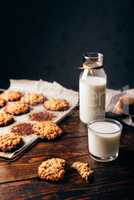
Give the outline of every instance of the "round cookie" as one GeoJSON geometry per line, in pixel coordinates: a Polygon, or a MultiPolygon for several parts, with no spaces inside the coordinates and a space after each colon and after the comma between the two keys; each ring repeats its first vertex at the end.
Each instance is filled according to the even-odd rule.
{"type": "Polygon", "coordinates": [[[0,98],[0,108],[4,107],[6,104],[6,100],[1,97],[0,98]]]}
{"type": "Polygon", "coordinates": [[[26,113],[30,111],[30,108],[28,104],[23,103],[19,101],[15,102],[13,102],[8,104],[5,108],[4,110],[6,111],[4,112],[15,115],[20,115],[26,113]]]}
{"type": "Polygon", "coordinates": [[[63,111],[68,109],[69,107],[69,102],[67,100],[61,99],[52,99],[48,100],[44,102],[44,106],[47,110],[56,111],[63,111]]]}
{"type": "Polygon", "coordinates": [[[22,137],[14,133],[6,133],[8,134],[1,135],[0,138],[0,150],[5,152],[12,151],[14,149],[18,148],[23,142],[22,137]]]}
{"type": "Polygon", "coordinates": [[[44,102],[45,99],[43,95],[42,94],[32,93],[28,93],[26,94],[21,98],[21,102],[26,103],[33,106],[44,102]]]}
{"type": "Polygon", "coordinates": [[[53,122],[49,121],[45,121],[43,122],[37,122],[37,123],[33,125],[33,130],[35,134],[40,136],[41,138],[45,138],[49,140],[54,139],[59,136],[63,133],[62,129],[56,124],[53,122]]]}
{"type": "Polygon", "coordinates": [[[8,114],[3,112],[4,113],[0,113],[0,127],[3,127],[13,123],[14,121],[14,119],[12,115],[8,114]]]}
{"type": "Polygon", "coordinates": [[[16,101],[20,99],[23,95],[21,92],[17,91],[8,90],[4,92],[1,94],[1,97],[5,99],[7,101],[16,101]]]}
{"type": "Polygon", "coordinates": [[[29,116],[30,120],[35,121],[42,121],[51,120],[53,117],[54,116],[50,113],[46,111],[42,112],[35,112],[30,114],[29,116]]]}
{"type": "Polygon", "coordinates": [[[33,128],[32,130],[33,126],[31,123],[29,123],[23,122],[25,123],[20,123],[16,125],[11,128],[11,132],[18,133],[16,134],[23,135],[28,135],[33,134],[33,128]]]}
{"type": "Polygon", "coordinates": [[[51,158],[53,159],[49,159],[41,163],[41,164],[38,168],[38,175],[41,179],[49,181],[56,181],[60,180],[64,178],[65,170],[66,161],[64,159],[58,158],[51,158]]]}

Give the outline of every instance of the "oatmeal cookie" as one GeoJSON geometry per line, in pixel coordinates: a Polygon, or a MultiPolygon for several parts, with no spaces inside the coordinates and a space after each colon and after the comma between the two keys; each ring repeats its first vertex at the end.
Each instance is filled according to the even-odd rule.
{"type": "Polygon", "coordinates": [[[48,100],[44,102],[44,106],[47,110],[56,111],[63,111],[68,109],[69,107],[69,102],[67,100],[61,99],[52,99],[48,100]]]}
{"type": "Polygon", "coordinates": [[[49,159],[41,163],[41,164],[38,168],[38,176],[42,179],[44,179],[48,181],[56,181],[60,180],[64,178],[65,170],[66,161],[64,159],[58,158],[51,158],[53,159],[49,159]]]}
{"type": "Polygon", "coordinates": [[[18,91],[7,90],[1,94],[1,97],[5,99],[7,101],[15,101],[19,100],[22,96],[23,94],[22,93],[18,91]]]}
{"type": "Polygon", "coordinates": [[[18,148],[22,143],[23,145],[23,142],[22,137],[14,133],[7,133],[5,134],[0,136],[0,150],[5,152],[12,151],[12,150],[18,148]]]}
{"type": "Polygon", "coordinates": [[[3,127],[13,123],[14,121],[14,119],[12,115],[8,114],[3,112],[4,113],[0,113],[0,127],[3,127]]]}
{"type": "Polygon", "coordinates": [[[91,176],[92,176],[93,172],[93,170],[91,170],[88,163],[79,162],[75,162],[72,164],[72,168],[76,169],[78,173],[79,173],[81,177],[87,181],[88,181],[91,176]]]}
{"type": "Polygon", "coordinates": [[[21,102],[26,103],[33,106],[44,102],[45,98],[42,94],[32,93],[28,93],[26,94],[21,98],[21,102]]]}
{"type": "Polygon", "coordinates": [[[45,138],[49,140],[54,139],[59,136],[63,133],[62,129],[56,124],[53,122],[49,121],[45,121],[43,122],[37,122],[37,123],[33,125],[33,129],[34,133],[38,135],[42,138],[45,138]]]}
{"type": "Polygon", "coordinates": [[[33,121],[45,121],[50,120],[54,117],[53,114],[50,113],[46,111],[42,112],[38,112],[32,113],[29,115],[29,118],[33,121]]]}
{"type": "Polygon", "coordinates": [[[1,97],[0,98],[0,108],[4,107],[6,104],[6,100],[1,97]]]}
{"type": "Polygon", "coordinates": [[[30,111],[30,108],[28,104],[23,103],[19,101],[15,102],[14,102],[7,104],[7,105],[4,110],[6,111],[4,112],[15,115],[20,115],[26,113],[30,111]]]}
{"type": "Polygon", "coordinates": [[[33,128],[32,130],[33,126],[31,123],[29,123],[23,122],[25,123],[20,123],[16,125],[11,128],[11,132],[13,132],[23,136],[24,135],[28,135],[33,134],[33,128]]]}

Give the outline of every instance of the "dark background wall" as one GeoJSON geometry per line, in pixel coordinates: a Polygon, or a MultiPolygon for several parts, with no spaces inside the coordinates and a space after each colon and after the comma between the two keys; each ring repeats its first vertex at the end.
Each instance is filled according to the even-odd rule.
{"type": "Polygon", "coordinates": [[[1,52],[0,67],[1,71],[0,76],[0,88],[7,87],[9,83],[8,78],[21,79],[42,79],[50,81],[56,80],[57,81],[69,88],[78,89],[78,82],[80,70],[77,69],[81,65],[82,59],[82,54],[87,51],[96,51],[103,52],[105,57],[105,68],[108,75],[108,86],[114,88],[118,88],[129,84],[130,87],[134,87],[133,75],[134,71],[133,46],[133,37],[134,33],[133,24],[133,1],[127,0],[104,0],[99,1],[95,0],[89,0],[81,1],[77,0],[68,1],[45,0],[43,1],[25,1],[27,2],[21,1],[16,2],[12,1],[5,1],[1,7],[1,31],[0,44],[1,52]]]}

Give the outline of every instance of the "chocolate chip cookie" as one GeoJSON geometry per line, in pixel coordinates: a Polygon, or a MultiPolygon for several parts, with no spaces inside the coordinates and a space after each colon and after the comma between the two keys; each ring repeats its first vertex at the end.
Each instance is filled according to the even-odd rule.
{"type": "Polygon", "coordinates": [[[41,163],[41,164],[38,169],[38,176],[42,179],[49,181],[56,181],[60,180],[64,178],[65,170],[66,161],[64,159],[58,158],[51,158],[53,159],[49,159],[41,163]]]}
{"type": "Polygon", "coordinates": [[[0,150],[6,152],[11,151],[18,148],[19,147],[23,144],[23,140],[22,137],[14,133],[7,133],[0,136],[0,150]]]}
{"type": "Polygon", "coordinates": [[[44,102],[44,106],[47,110],[56,111],[63,111],[68,109],[69,107],[69,102],[67,100],[61,99],[52,99],[48,100],[44,102]]]}
{"type": "Polygon", "coordinates": [[[45,121],[43,122],[37,122],[37,123],[33,125],[33,130],[35,134],[40,136],[41,138],[45,138],[49,140],[55,139],[56,138],[62,134],[63,132],[61,128],[56,124],[50,121],[45,121]]]}
{"type": "Polygon", "coordinates": [[[14,115],[20,115],[26,113],[30,111],[30,108],[28,104],[23,103],[19,101],[15,102],[14,102],[7,104],[4,110],[6,111],[4,112],[14,115]]]}

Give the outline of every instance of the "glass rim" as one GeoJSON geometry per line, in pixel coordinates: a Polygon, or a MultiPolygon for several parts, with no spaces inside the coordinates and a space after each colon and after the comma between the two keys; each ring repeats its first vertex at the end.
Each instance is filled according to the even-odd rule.
{"type": "Polygon", "coordinates": [[[103,58],[104,57],[103,53],[97,52],[85,52],[87,53],[83,53],[85,54],[83,55],[85,59],[96,58],[103,58]]]}
{"type": "Polygon", "coordinates": [[[123,127],[121,123],[118,121],[114,119],[109,118],[105,118],[103,119],[99,119],[91,121],[88,125],[87,123],[88,130],[89,129],[97,134],[115,134],[119,132],[120,131],[121,132],[123,127]],[[109,130],[109,133],[101,132],[102,131],[97,131],[90,127],[91,123],[92,124],[96,122],[110,122],[116,124],[119,128],[119,130],[110,132],[109,130]]]}

